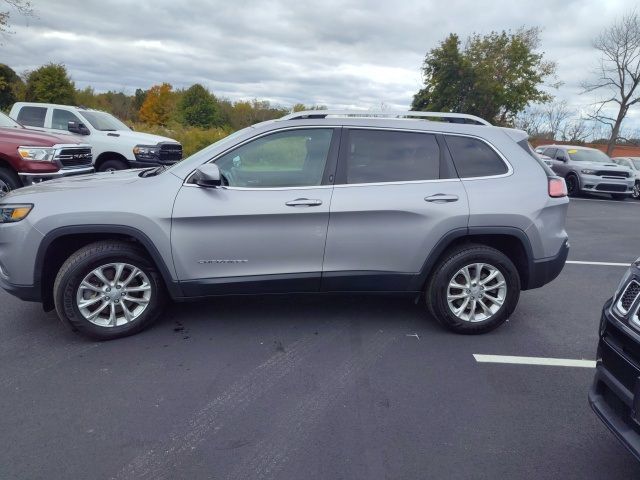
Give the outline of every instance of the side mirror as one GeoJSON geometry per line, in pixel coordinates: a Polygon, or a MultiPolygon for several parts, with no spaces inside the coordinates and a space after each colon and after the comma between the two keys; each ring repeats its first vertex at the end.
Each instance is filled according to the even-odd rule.
{"type": "Polygon", "coordinates": [[[193,183],[199,186],[207,188],[214,188],[222,186],[222,179],[219,168],[216,164],[209,163],[200,166],[196,171],[192,179],[193,183]]]}
{"type": "Polygon", "coordinates": [[[90,133],[89,129],[83,124],[81,123],[77,123],[74,121],[69,121],[67,127],[67,128],[69,132],[81,135],[89,135],[90,133]]]}
{"type": "Polygon", "coordinates": [[[567,162],[567,158],[563,156],[559,156],[555,158],[557,159],[556,160],[566,163],[567,162]]]}

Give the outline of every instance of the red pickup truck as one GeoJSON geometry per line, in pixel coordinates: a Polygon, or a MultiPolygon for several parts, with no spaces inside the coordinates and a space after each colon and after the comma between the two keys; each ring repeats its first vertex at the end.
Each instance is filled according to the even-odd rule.
{"type": "Polygon", "coordinates": [[[93,172],[91,145],[77,143],[73,136],[59,135],[53,135],[25,128],[0,112],[0,197],[17,188],[50,179],[93,172]]]}

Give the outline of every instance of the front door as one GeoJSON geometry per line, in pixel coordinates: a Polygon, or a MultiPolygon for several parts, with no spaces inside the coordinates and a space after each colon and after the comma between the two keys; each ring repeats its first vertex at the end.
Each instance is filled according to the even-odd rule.
{"type": "Polygon", "coordinates": [[[332,192],[332,184],[340,129],[324,128],[299,128],[279,131],[250,140],[214,160],[219,167],[226,186],[219,188],[205,188],[187,183],[178,194],[174,207],[172,230],[172,250],[178,277],[187,296],[199,296],[229,293],[296,292],[315,291],[319,288],[332,192]]]}

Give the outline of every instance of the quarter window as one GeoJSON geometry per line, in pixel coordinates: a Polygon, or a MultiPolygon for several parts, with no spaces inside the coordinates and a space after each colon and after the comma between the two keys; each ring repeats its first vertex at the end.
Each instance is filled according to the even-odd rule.
{"type": "Polygon", "coordinates": [[[426,180],[439,179],[440,152],[438,144],[434,135],[421,133],[377,130],[363,130],[353,129],[348,132],[348,140],[346,154],[346,182],[350,184],[426,180]]]}
{"type": "Polygon", "coordinates": [[[252,141],[220,157],[216,163],[229,186],[253,188],[286,187],[313,186],[321,184],[330,148],[332,136],[332,129],[301,129],[275,133],[252,141]]]}
{"type": "Polygon", "coordinates": [[[17,121],[25,126],[40,127],[44,127],[44,123],[46,115],[46,107],[34,107],[26,106],[21,108],[18,114],[17,121]]]}
{"type": "Polygon", "coordinates": [[[508,173],[508,169],[505,163],[492,148],[484,142],[475,138],[460,136],[456,136],[446,135],[446,141],[460,178],[466,178],[492,176],[508,173]]]}
{"type": "Polygon", "coordinates": [[[68,129],[68,122],[76,122],[76,124],[82,123],[77,116],[67,110],[55,109],[54,108],[52,118],[52,129],[64,130],[67,131],[68,129]]]}

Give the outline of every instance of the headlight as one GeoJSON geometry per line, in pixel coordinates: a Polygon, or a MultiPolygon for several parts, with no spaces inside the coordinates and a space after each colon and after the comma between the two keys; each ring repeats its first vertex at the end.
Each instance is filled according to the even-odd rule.
{"type": "Polygon", "coordinates": [[[0,206],[0,223],[13,223],[18,222],[26,218],[34,206],[30,204],[5,204],[0,206]]]}
{"type": "Polygon", "coordinates": [[[133,148],[133,152],[136,158],[142,157],[140,158],[154,158],[158,157],[160,151],[160,147],[151,145],[137,145],[133,148]]]}
{"type": "Polygon", "coordinates": [[[56,150],[55,148],[39,147],[18,147],[18,152],[20,156],[23,160],[36,161],[49,162],[53,161],[55,154],[56,150]]]}
{"type": "Polygon", "coordinates": [[[596,171],[591,169],[582,169],[581,171],[583,174],[592,175],[596,174],[596,171]]]}
{"type": "Polygon", "coordinates": [[[640,268],[640,256],[639,258],[635,260],[632,264],[634,266],[640,268]]]}

